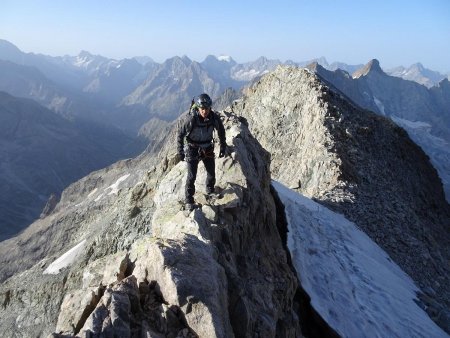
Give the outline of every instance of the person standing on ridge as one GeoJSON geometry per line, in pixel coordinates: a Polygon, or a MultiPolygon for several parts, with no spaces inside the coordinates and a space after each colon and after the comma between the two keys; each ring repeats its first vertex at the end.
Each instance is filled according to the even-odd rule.
{"type": "Polygon", "coordinates": [[[207,172],[206,183],[207,195],[213,195],[216,181],[215,174],[215,159],[213,139],[213,133],[216,128],[219,138],[220,146],[219,157],[225,157],[226,143],[225,130],[222,122],[217,113],[212,110],[212,99],[205,93],[198,96],[193,102],[189,113],[186,118],[181,120],[178,128],[177,143],[178,155],[182,161],[186,160],[188,171],[185,187],[185,209],[190,211],[195,208],[194,198],[195,188],[195,182],[197,174],[198,165],[201,159],[207,172]],[[186,146],[183,144],[186,137],[186,146]]]}

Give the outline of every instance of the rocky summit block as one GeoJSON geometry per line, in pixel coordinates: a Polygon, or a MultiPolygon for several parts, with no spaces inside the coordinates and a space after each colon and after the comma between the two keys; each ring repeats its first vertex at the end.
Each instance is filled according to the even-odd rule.
{"type": "MultiPolygon", "coordinates": [[[[297,337],[301,335],[294,299],[298,286],[277,228],[277,210],[270,186],[269,155],[250,134],[245,123],[233,114],[224,112],[220,114],[225,124],[230,156],[216,160],[217,194],[212,200],[204,194],[205,170],[200,163],[195,199],[202,206],[186,214],[178,202],[183,198],[186,164],[175,160],[173,133],[157,158],[160,162],[151,166],[145,156],[109,170],[114,173],[115,180],[100,172],[69,189],[62,198],[54,213],[41,220],[40,228],[46,218],[58,219],[59,231],[71,231],[87,241],[70,252],[71,259],[60,259],[56,270],[53,261],[65,251],[60,249],[23,272],[14,275],[0,286],[0,322],[5,337],[51,336],[56,337],[256,337],[297,337]],[[73,215],[93,208],[98,212],[80,220],[78,227],[73,230],[73,215]],[[142,166],[149,166],[146,172],[142,173],[142,166]],[[42,274],[51,270],[54,274],[42,274]]],[[[58,231],[54,229],[50,235],[59,236],[58,231]]]]}
{"type": "Polygon", "coordinates": [[[390,119],[361,108],[329,83],[307,69],[280,66],[273,72],[264,76],[247,89],[243,98],[235,102],[231,108],[238,115],[247,119],[250,130],[264,148],[271,153],[271,170],[273,178],[336,211],[341,213],[354,222],[388,253],[399,266],[412,277],[417,284],[431,296],[420,295],[425,301],[422,305],[437,323],[448,329],[450,298],[450,231],[450,207],[445,198],[441,181],[425,153],[409,138],[407,133],[390,119]]]}

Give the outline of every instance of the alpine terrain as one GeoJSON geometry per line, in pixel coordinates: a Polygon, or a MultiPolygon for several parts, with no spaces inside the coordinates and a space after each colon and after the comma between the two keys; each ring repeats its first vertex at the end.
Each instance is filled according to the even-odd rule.
{"type": "Polygon", "coordinates": [[[316,64],[311,64],[308,68],[320,75],[323,80],[331,83],[357,104],[381,115],[390,117],[393,121],[406,130],[411,138],[423,149],[430,158],[433,165],[437,170],[444,185],[447,201],[450,201],[450,86],[448,79],[444,79],[437,85],[429,89],[415,82],[388,75],[382,70],[378,61],[374,59],[351,75],[344,71],[338,70],[331,72],[316,64]]]}
{"type": "Polygon", "coordinates": [[[27,226],[39,216],[48,202],[45,213],[56,204],[62,191],[71,183],[93,171],[104,167],[122,158],[138,153],[143,147],[121,131],[93,123],[87,123],[79,120],[71,121],[29,99],[18,98],[0,91],[0,152],[1,156],[0,171],[0,189],[2,193],[0,197],[0,241],[11,237],[27,226]]]}
{"type": "Polygon", "coordinates": [[[412,142],[407,133],[390,120],[361,108],[350,101],[337,89],[306,69],[279,67],[276,71],[261,79],[247,90],[243,99],[235,103],[232,108],[235,113],[246,118],[253,134],[272,155],[271,170],[273,178],[293,189],[344,215],[363,230],[390,255],[393,260],[408,273],[423,290],[420,296],[429,314],[448,331],[450,296],[449,282],[450,236],[450,207],[445,198],[440,179],[422,149],[412,142]]]}
{"type": "MultiPolygon", "coordinates": [[[[245,90],[244,96],[219,115],[225,125],[229,155],[216,161],[218,195],[214,198],[205,198],[205,170],[200,164],[195,199],[202,207],[189,212],[181,209],[187,165],[177,160],[175,145],[176,124],[164,125],[165,131],[139,157],[121,161],[90,174],[65,189],[58,204],[19,235],[0,244],[0,327],[5,337],[359,337],[367,333],[382,337],[447,337],[449,293],[449,211],[439,178],[423,151],[392,121],[358,107],[312,72],[294,67],[279,67],[273,72],[265,75],[245,90]],[[304,257],[337,263],[327,265],[336,275],[307,263],[304,257]],[[369,268],[371,264],[384,273],[381,279],[369,268]]],[[[183,60],[171,60],[183,69],[183,60]]]]}

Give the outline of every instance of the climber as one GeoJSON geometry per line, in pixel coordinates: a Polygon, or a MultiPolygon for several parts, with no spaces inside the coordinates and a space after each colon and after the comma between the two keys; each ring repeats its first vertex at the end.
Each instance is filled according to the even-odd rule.
{"type": "Polygon", "coordinates": [[[226,145],[225,130],[222,122],[218,114],[212,110],[212,99],[206,94],[201,94],[192,102],[189,114],[183,119],[181,119],[178,128],[177,143],[178,155],[181,161],[186,161],[188,172],[185,187],[185,210],[193,210],[196,206],[194,201],[195,183],[199,160],[203,162],[207,173],[206,182],[206,194],[211,197],[214,193],[216,179],[215,178],[215,159],[213,139],[213,132],[216,128],[219,138],[220,146],[219,157],[225,157],[226,145]],[[185,137],[187,142],[186,147],[184,144],[185,137]]]}

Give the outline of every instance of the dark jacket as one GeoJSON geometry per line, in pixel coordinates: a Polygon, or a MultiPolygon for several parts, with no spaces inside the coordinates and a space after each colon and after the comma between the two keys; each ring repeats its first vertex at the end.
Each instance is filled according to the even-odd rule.
{"type": "Polygon", "coordinates": [[[207,118],[203,119],[195,110],[192,114],[188,114],[185,118],[181,120],[178,128],[177,143],[178,154],[184,154],[184,139],[186,138],[187,143],[195,147],[200,147],[207,148],[213,143],[213,132],[215,128],[218,133],[221,151],[225,150],[226,144],[225,130],[222,122],[217,113],[211,110],[207,118]]]}

